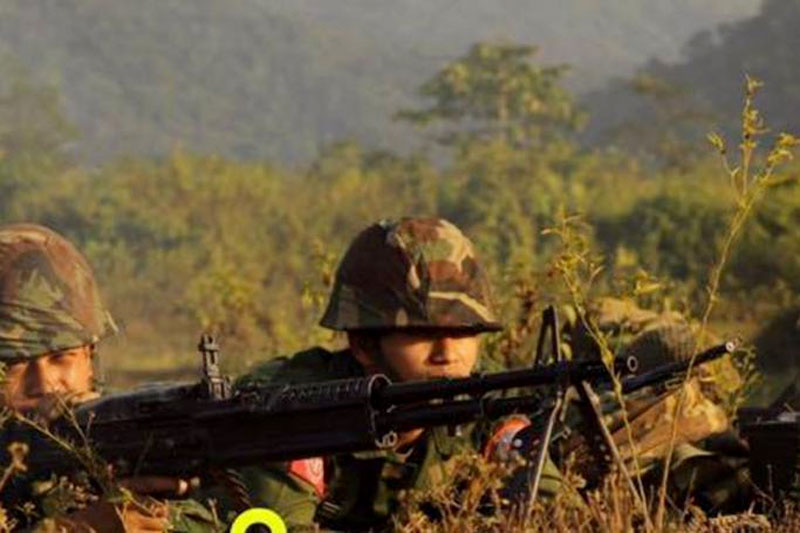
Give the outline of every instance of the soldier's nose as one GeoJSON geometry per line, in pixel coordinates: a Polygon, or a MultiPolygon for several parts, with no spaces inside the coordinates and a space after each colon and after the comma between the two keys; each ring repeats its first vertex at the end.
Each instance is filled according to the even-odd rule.
{"type": "Polygon", "coordinates": [[[49,378],[49,373],[45,364],[41,357],[30,362],[26,369],[24,383],[24,391],[26,396],[31,397],[39,397],[52,392],[51,380],[49,378]]]}
{"type": "Polygon", "coordinates": [[[456,344],[451,337],[441,337],[436,339],[433,346],[433,350],[430,358],[432,363],[444,365],[454,362],[458,357],[456,344]]]}

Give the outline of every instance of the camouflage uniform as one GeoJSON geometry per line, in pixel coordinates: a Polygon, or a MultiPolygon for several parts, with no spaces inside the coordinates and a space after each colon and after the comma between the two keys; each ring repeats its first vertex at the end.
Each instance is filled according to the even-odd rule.
{"type": "MultiPolygon", "coordinates": [[[[114,329],[113,322],[103,306],[91,269],[82,255],[65,239],[49,229],[31,224],[17,224],[0,227],[0,363],[11,364],[56,352],[87,346],[93,346],[114,329]]],[[[37,478],[26,474],[19,474],[0,490],[0,505],[18,521],[18,527],[45,528],[45,523],[33,524],[43,518],[55,516],[78,508],[92,497],[85,490],[89,483],[84,473],[77,473],[69,479],[51,479],[37,474],[37,478]],[[33,505],[23,511],[22,504],[33,505]]],[[[170,505],[173,520],[179,526],[175,531],[205,531],[210,517],[207,511],[196,503],[188,501],[170,505]]],[[[0,432],[0,443],[4,452],[7,445],[0,432]]],[[[75,402],[87,398],[75,398],[75,402]]]]}
{"type": "MultiPolygon", "coordinates": [[[[697,367],[694,376],[683,386],[684,396],[678,416],[674,453],[670,466],[670,489],[673,500],[681,503],[689,498],[709,512],[743,510],[752,495],[747,473],[748,449],[733,429],[730,419],[717,402],[715,378],[724,374],[728,386],[738,379],[738,374],[728,359],[697,367]]],[[[690,358],[696,350],[696,339],[687,321],[678,313],[658,313],[638,308],[631,302],[603,297],[588,310],[587,319],[606,335],[611,349],[619,356],[635,355],[640,363],[639,372],[646,372],[660,365],[690,358]]],[[[602,394],[600,407],[605,425],[610,429],[615,443],[631,472],[635,472],[634,455],[639,468],[653,488],[660,484],[663,461],[668,451],[672,434],[673,416],[682,387],[676,386],[671,388],[653,387],[626,396],[626,404],[632,439],[628,435],[618,403],[612,393],[602,394]]],[[[587,331],[585,324],[569,309],[567,335],[574,355],[596,357],[597,348],[587,331]]],[[[587,453],[579,453],[577,468],[590,478],[598,475],[597,462],[587,453]]],[[[575,451],[586,445],[576,431],[566,442],[565,450],[575,451]]],[[[571,426],[582,424],[581,414],[571,413],[571,426]]]]}
{"type": "MultiPolygon", "coordinates": [[[[339,266],[328,307],[321,321],[322,326],[335,330],[386,331],[403,329],[448,328],[478,333],[501,329],[494,315],[488,284],[469,240],[450,222],[433,218],[405,218],[395,222],[381,222],[371,226],[356,237],[339,266]]],[[[487,444],[506,440],[524,424],[518,419],[510,419],[491,432],[479,424],[466,427],[461,435],[450,435],[446,427],[426,431],[407,453],[380,451],[339,455],[278,464],[244,470],[244,475],[255,504],[269,507],[281,514],[293,530],[313,529],[317,523],[337,530],[354,531],[377,530],[386,526],[397,506],[400,493],[408,489],[425,489],[451,478],[452,460],[458,452],[487,450],[487,444]]],[[[296,383],[363,376],[365,371],[348,350],[332,353],[321,348],[315,348],[286,359],[270,362],[243,379],[283,383],[296,383]]],[[[550,464],[543,480],[541,492],[551,494],[557,490],[559,477],[550,464]]]]}

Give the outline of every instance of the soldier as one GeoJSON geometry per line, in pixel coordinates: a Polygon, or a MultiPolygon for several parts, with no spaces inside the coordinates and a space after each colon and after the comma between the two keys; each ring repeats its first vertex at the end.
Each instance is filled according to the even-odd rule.
{"type": "MultiPolygon", "coordinates": [[[[672,459],[670,463],[669,490],[673,502],[685,502],[690,499],[709,513],[741,511],[748,506],[754,494],[747,473],[748,449],[733,429],[731,419],[720,405],[720,380],[728,389],[735,389],[741,381],[737,371],[729,361],[721,360],[696,368],[694,376],[683,385],[675,384],[644,389],[626,397],[626,407],[633,444],[624,425],[621,411],[614,394],[603,394],[600,408],[614,441],[631,473],[637,470],[644,475],[646,484],[653,488],[660,486],[662,468],[672,440],[673,414],[682,389],[685,396],[677,414],[678,420],[672,459]]],[[[629,301],[611,298],[600,298],[587,311],[587,321],[608,337],[609,348],[618,355],[638,357],[641,372],[646,372],[660,365],[690,359],[696,350],[696,340],[689,324],[678,312],[658,313],[640,308],[629,301]]],[[[598,349],[584,322],[572,310],[567,309],[568,323],[565,329],[573,353],[594,358],[598,349]]],[[[578,453],[577,469],[588,478],[590,485],[596,485],[603,469],[591,454],[578,453]]],[[[573,452],[585,445],[579,432],[574,432],[564,445],[565,452],[573,452]]],[[[580,425],[582,414],[571,419],[570,425],[580,425]]]]}
{"type": "MultiPolygon", "coordinates": [[[[5,374],[0,393],[0,406],[31,419],[51,419],[61,407],[97,397],[95,366],[97,359],[97,344],[114,326],[102,305],[92,272],[86,260],[67,240],[47,228],[30,224],[17,224],[0,227],[0,358],[5,374]]],[[[167,504],[148,497],[146,504],[117,506],[95,498],[87,505],[64,504],[64,512],[48,517],[58,530],[79,531],[166,531],[169,524],[167,504]]],[[[24,526],[43,519],[45,510],[52,510],[57,500],[63,504],[63,484],[54,485],[48,481],[28,479],[24,474],[20,474],[0,489],[0,505],[24,526]]],[[[185,492],[187,482],[168,478],[149,477],[129,479],[121,482],[130,490],[139,494],[157,493],[166,494],[185,492]]],[[[76,484],[74,494],[81,492],[76,484]]]]}
{"type": "MultiPolygon", "coordinates": [[[[471,242],[452,224],[440,218],[404,218],[397,221],[384,221],[371,225],[354,239],[338,268],[334,288],[320,325],[347,334],[348,349],[333,353],[319,347],[264,365],[243,380],[265,380],[277,383],[296,383],[355,377],[381,373],[396,381],[420,380],[447,377],[465,377],[474,370],[480,353],[480,334],[501,329],[494,312],[488,284],[471,242]]],[[[361,531],[384,527],[397,508],[399,493],[406,489],[426,489],[448,478],[452,457],[464,450],[491,452],[527,423],[514,417],[491,433],[472,425],[459,435],[442,428],[410,431],[400,435],[398,446],[392,450],[338,455],[294,461],[243,471],[254,505],[264,505],[277,511],[293,530],[322,526],[344,531],[361,531]]],[[[542,482],[542,492],[552,494],[558,486],[558,473],[548,470],[542,482]]]]}

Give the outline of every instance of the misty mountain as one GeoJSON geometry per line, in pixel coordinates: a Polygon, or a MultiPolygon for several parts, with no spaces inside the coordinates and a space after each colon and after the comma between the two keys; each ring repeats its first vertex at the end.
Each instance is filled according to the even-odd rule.
{"type": "Polygon", "coordinates": [[[683,43],[697,32],[749,17],[758,11],[759,0],[603,0],[565,0],[548,2],[528,0],[225,0],[1,0],[0,5],[0,58],[25,66],[37,80],[55,85],[62,95],[64,111],[80,132],[76,150],[86,161],[103,161],[119,154],[161,154],[177,144],[192,150],[246,159],[269,158],[289,162],[306,161],[324,144],[347,137],[375,146],[399,149],[410,147],[413,137],[409,127],[391,122],[391,113],[414,102],[414,89],[449,60],[462,54],[470,44],[480,40],[511,41],[540,45],[540,60],[574,65],[569,81],[571,89],[582,91],[598,87],[615,76],[626,76],[651,56],[666,62],[678,60],[683,43]]]}
{"type": "Polygon", "coordinates": [[[629,80],[615,80],[606,87],[589,93],[583,98],[593,119],[586,137],[593,142],[615,142],[618,133],[635,125],[649,124],[651,129],[673,127],[663,121],[676,113],[664,113],[665,106],[671,106],[685,114],[697,117],[682,128],[683,137],[700,137],[710,130],[720,130],[729,136],[738,135],[746,74],[755,77],[764,83],[755,102],[773,133],[796,127],[800,109],[800,71],[796,54],[800,47],[800,34],[796,31],[800,22],[800,0],[766,0],[761,11],[754,17],[722,25],[715,31],[706,30],[695,33],[683,47],[680,60],[674,61],[654,59],[637,70],[637,77],[647,77],[662,87],[662,91],[672,94],[666,99],[643,98],[634,91],[629,80]]]}

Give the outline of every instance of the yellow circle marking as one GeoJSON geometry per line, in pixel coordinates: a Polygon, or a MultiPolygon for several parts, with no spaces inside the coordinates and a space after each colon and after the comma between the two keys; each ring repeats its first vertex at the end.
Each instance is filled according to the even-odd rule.
{"type": "Polygon", "coordinates": [[[230,533],[246,533],[249,527],[255,525],[264,525],[270,528],[271,533],[287,533],[287,528],[285,523],[281,517],[274,511],[264,508],[252,508],[238,515],[231,527],[230,533]]]}

